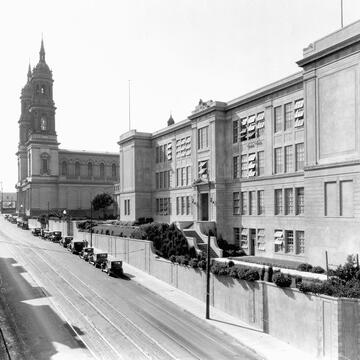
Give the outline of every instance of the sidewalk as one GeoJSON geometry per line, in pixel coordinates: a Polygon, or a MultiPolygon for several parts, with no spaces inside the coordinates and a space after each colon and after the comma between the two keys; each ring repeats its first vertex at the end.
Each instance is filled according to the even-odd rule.
{"type": "Polygon", "coordinates": [[[135,276],[131,279],[182,308],[186,311],[202,319],[219,330],[231,336],[237,340],[244,346],[252,350],[257,354],[267,360],[315,360],[315,358],[269,335],[262,332],[219,310],[212,308],[210,310],[210,320],[205,320],[205,304],[197,299],[192,297],[170,285],[124,262],[123,263],[124,272],[135,276]]]}

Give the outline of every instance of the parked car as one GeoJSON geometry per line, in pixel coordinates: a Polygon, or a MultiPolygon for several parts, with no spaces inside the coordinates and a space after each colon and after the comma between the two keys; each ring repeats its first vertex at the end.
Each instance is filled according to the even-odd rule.
{"type": "Polygon", "coordinates": [[[56,243],[60,242],[62,233],[60,232],[62,231],[55,231],[49,236],[49,240],[51,240],[53,242],[58,242],[56,243]]]}
{"type": "Polygon", "coordinates": [[[85,245],[84,241],[78,240],[74,240],[74,239],[68,244],[68,248],[72,253],[73,254],[79,254],[81,252],[85,245]]]}
{"type": "Polygon", "coordinates": [[[86,261],[89,261],[89,257],[93,254],[94,250],[94,248],[92,247],[84,247],[80,253],[79,256],[86,261]]]}
{"type": "Polygon", "coordinates": [[[21,225],[21,229],[25,230],[29,230],[28,222],[24,221],[23,221],[21,225]]]}
{"type": "Polygon", "coordinates": [[[89,264],[91,264],[95,266],[96,267],[102,267],[102,264],[106,262],[108,254],[103,252],[98,252],[94,251],[89,257],[89,264]]]}
{"type": "Polygon", "coordinates": [[[117,259],[111,259],[113,260],[107,259],[102,265],[102,271],[106,272],[108,275],[109,276],[117,276],[121,277],[123,274],[123,272],[122,261],[117,259]]]}
{"type": "Polygon", "coordinates": [[[73,239],[73,237],[71,236],[65,236],[64,238],[63,236],[59,242],[60,245],[66,248],[70,243],[73,239]]]}
{"type": "Polygon", "coordinates": [[[41,232],[41,228],[33,228],[31,231],[34,236],[40,236],[41,232]]]}
{"type": "Polygon", "coordinates": [[[47,239],[48,240],[52,234],[54,232],[47,230],[43,230],[42,235],[41,233],[41,237],[44,239],[47,239]]]}

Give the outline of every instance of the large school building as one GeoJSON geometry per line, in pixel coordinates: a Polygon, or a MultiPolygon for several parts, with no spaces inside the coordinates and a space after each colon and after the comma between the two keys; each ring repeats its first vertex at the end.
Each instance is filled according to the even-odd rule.
{"type": "Polygon", "coordinates": [[[217,234],[231,243],[237,243],[249,254],[267,257],[287,259],[324,265],[326,250],[331,264],[343,263],[348,254],[359,253],[360,213],[360,114],[359,109],[360,22],[356,22],[310,44],[304,51],[302,59],[297,62],[302,71],[228,102],[200,101],[189,117],[183,121],[176,123],[170,117],[167,127],[153,133],[130,131],[120,136],[120,182],[114,187],[121,220],[134,220],[140,217],[151,217],[160,222],[177,222],[183,227],[198,229],[201,223],[216,222],[217,234]]]}

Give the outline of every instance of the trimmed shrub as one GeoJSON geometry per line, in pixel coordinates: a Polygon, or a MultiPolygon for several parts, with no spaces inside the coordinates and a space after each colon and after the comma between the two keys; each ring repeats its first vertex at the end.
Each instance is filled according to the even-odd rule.
{"type": "Polygon", "coordinates": [[[238,278],[238,269],[235,265],[234,267],[231,267],[230,270],[229,275],[234,278],[238,278]]]}
{"type": "Polygon", "coordinates": [[[210,270],[214,275],[218,275],[220,270],[220,264],[216,262],[214,263],[213,263],[210,269],[210,270]]]}
{"type": "Polygon", "coordinates": [[[235,265],[233,261],[231,259],[228,263],[228,266],[229,268],[234,266],[235,265]]]}
{"type": "Polygon", "coordinates": [[[245,280],[251,282],[253,282],[259,280],[260,278],[259,272],[255,269],[247,269],[246,271],[245,280]]]}
{"type": "Polygon", "coordinates": [[[307,272],[311,272],[313,267],[311,267],[313,266],[307,263],[301,263],[303,264],[299,264],[297,268],[297,270],[307,272]]]}
{"type": "Polygon", "coordinates": [[[320,266],[316,266],[312,268],[312,272],[314,273],[323,274],[325,273],[325,269],[324,269],[320,266]]]}
{"type": "Polygon", "coordinates": [[[238,270],[238,279],[241,280],[246,280],[247,270],[247,268],[245,267],[239,267],[238,270]]]}
{"type": "Polygon", "coordinates": [[[185,256],[183,256],[181,261],[181,265],[185,266],[189,265],[189,259],[185,256]]]}
{"type": "Polygon", "coordinates": [[[189,262],[190,267],[194,268],[194,269],[198,268],[198,260],[194,258],[192,258],[189,262]]]}
{"type": "Polygon", "coordinates": [[[207,261],[204,259],[202,259],[198,261],[198,268],[199,268],[204,271],[206,270],[206,265],[207,261]]]}
{"type": "Polygon", "coordinates": [[[292,279],[290,275],[284,274],[280,272],[276,272],[273,276],[273,282],[279,287],[290,287],[291,283],[292,283],[292,279]]]}
{"type": "Polygon", "coordinates": [[[229,275],[229,267],[225,265],[221,265],[219,270],[218,275],[222,276],[226,276],[229,275]]]}

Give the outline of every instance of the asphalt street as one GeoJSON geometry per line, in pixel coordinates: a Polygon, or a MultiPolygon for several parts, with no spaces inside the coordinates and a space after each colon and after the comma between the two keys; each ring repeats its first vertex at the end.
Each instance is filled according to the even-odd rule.
{"type": "Polygon", "coordinates": [[[32,236],[30,231],[22,230],[0,217],[0,326],[4,331],[11,359],[110,359],[231,359],[254,360],[259,358],[231,337],[223,333],[175,305],[133,281],[130,273],[122,278],[110,277],[57,244],[32,236]]]}

